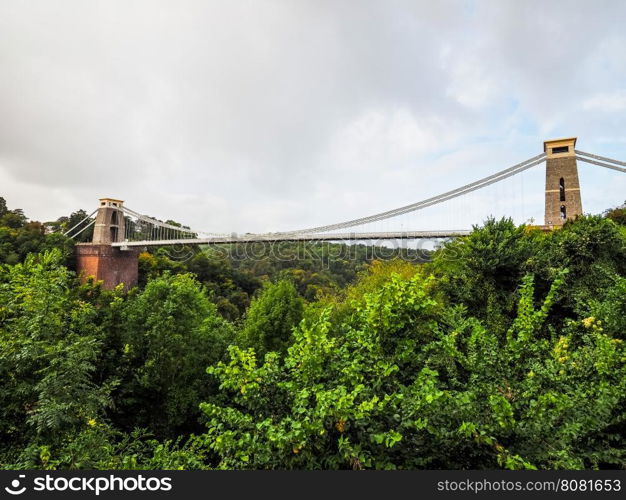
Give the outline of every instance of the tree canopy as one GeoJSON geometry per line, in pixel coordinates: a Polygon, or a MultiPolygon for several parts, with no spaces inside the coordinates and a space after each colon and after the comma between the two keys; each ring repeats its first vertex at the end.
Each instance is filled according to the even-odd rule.
{"type": "Polygon", "coordinates": [[[137,288],[105,290],[99,282],[80,282],[72,268],[72,241],[49,231],[0,202],[0,468],[217,469],[609,469],[626,467],[626,227],[619,208],[598,216],[579,217],[551,233],[493,218],[417,263],[410,252],[396,252],[394,260],[375,260],[367,247],[319,246],[295,259],[303,249],[293,244],[282,245],[280,255],[263,251],[241,255],[241,248],[195,249],[182,260],[159,248],[140,256],[141,282],[137,288]]]}

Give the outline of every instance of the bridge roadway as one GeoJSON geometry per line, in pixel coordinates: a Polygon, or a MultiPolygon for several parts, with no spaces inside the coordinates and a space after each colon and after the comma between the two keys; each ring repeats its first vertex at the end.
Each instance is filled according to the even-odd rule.
{"type": "Polygon", "coordinates": [[[306,234],[290,233],[245,234],[241,235],[234,233],[228,236],[219,236],[203,238],[199,238],[141,241],[127,241],[111,243],[115,247],[119,247],[123,250],[134,247],[160,246],[194,244],[227,244],[261,242],[280,242],[285,241],[289,242],[308,241],[353,241],[376,240],[443,239],[470,235],[470,230],[448,230],[446,231],[416,231],[394,232],[367,232],[306,234]]]}

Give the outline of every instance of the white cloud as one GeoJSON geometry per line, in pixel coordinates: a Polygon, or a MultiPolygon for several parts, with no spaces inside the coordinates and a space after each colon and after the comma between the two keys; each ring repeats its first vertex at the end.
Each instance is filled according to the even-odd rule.
{"type": "Polygon", "coordinates": [[[615,2],[573,3],[565,1],[442,2],[331,0],[188,1],[177,3],[164,0],[109,1],[71,0],[20,2],[0,1],[0,194],[34,218],[49,219],[95,205],[98,196],[123,197],[132,208],[163,218],[173,218],[201,229],[237,232],[279,230],[334,222],[406,204],[474,180],[537,153],[544,138],[578,134],[581,149],[626,159],[622,138],[626,125],[626,113],[610,112],[626,107],[626,44],[621,21],[626,15],[626,4],[615,2]]]}
{"type": "Polygon", "coordinates": [[[582,108],[588,111],[595,111],[605,113],[612,113],[626,111],[626,89],[609,93],[603,93],[597,94],[584,101],[582,108]]]}

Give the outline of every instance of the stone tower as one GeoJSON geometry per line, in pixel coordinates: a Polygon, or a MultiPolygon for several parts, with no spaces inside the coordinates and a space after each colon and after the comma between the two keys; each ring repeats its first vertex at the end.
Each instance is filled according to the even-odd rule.
{"type": "Polygon", "coordinates": [[[544,150],[546,154],[545,215],[545,226],[561,226],[567,220],[582,214],[582,206],[578,174],[574,148],[576,143],[576,138],[567,138],[544,141],[544,150]]]}
{"type": "Polygon", "coordinates": [[[134,250],[123,250],[111,244],[124,241],[125,227],[124,213],[121,209],[124,201],[110,198],[99,199],[99,207],[96,218],[92,243],[80,243],[75,246],[76,268],[82,280],[92,278],[103,283],[103,288],[112,289],[122,283],[127,290],[138,283],[138,252],[134,250]]]}
{"type": "Polygon", "coordinates": [[[99,199],[99,206],[94,227],[93,244],[109,244],[122,241],[124,240],[125,225],[124,214],[121,209],[124,201],[108,198],[99,199]]]}

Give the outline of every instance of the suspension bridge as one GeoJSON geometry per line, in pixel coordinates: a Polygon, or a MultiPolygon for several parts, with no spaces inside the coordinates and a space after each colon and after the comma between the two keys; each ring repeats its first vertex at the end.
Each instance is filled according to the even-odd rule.
{"type": "Polygon", "coordinates": [[[541,229],[550,230],[583,213],[577,165],[577,161],[620,172],[626,172],[626,162],[576,150],[576,137],[546,141],[542,153],[473,182],[428,198],[393,209],[361,217],[324,225],[279,232],[235,234],[216,233],[160,221],[125,206],[122,200],[103,198],[97,208],[80,222],[64,233],[68,236],[75,237],[94,226],[92,243],[76,244],[77,269],[85,275],[92,275],[104,281],[107,288],[122,282],[129,286],[136,282],[137,250],[147,247],[181,245],[209,245],[258,242],[345,241],[443,239],[467,236],[471,229],[433,229],[389,230],[383,231],[370,229],[372,225],[422,211],[481,190],[528,171],[541,164],[546,163],[545,191],[545,219],[541,229]]]}

